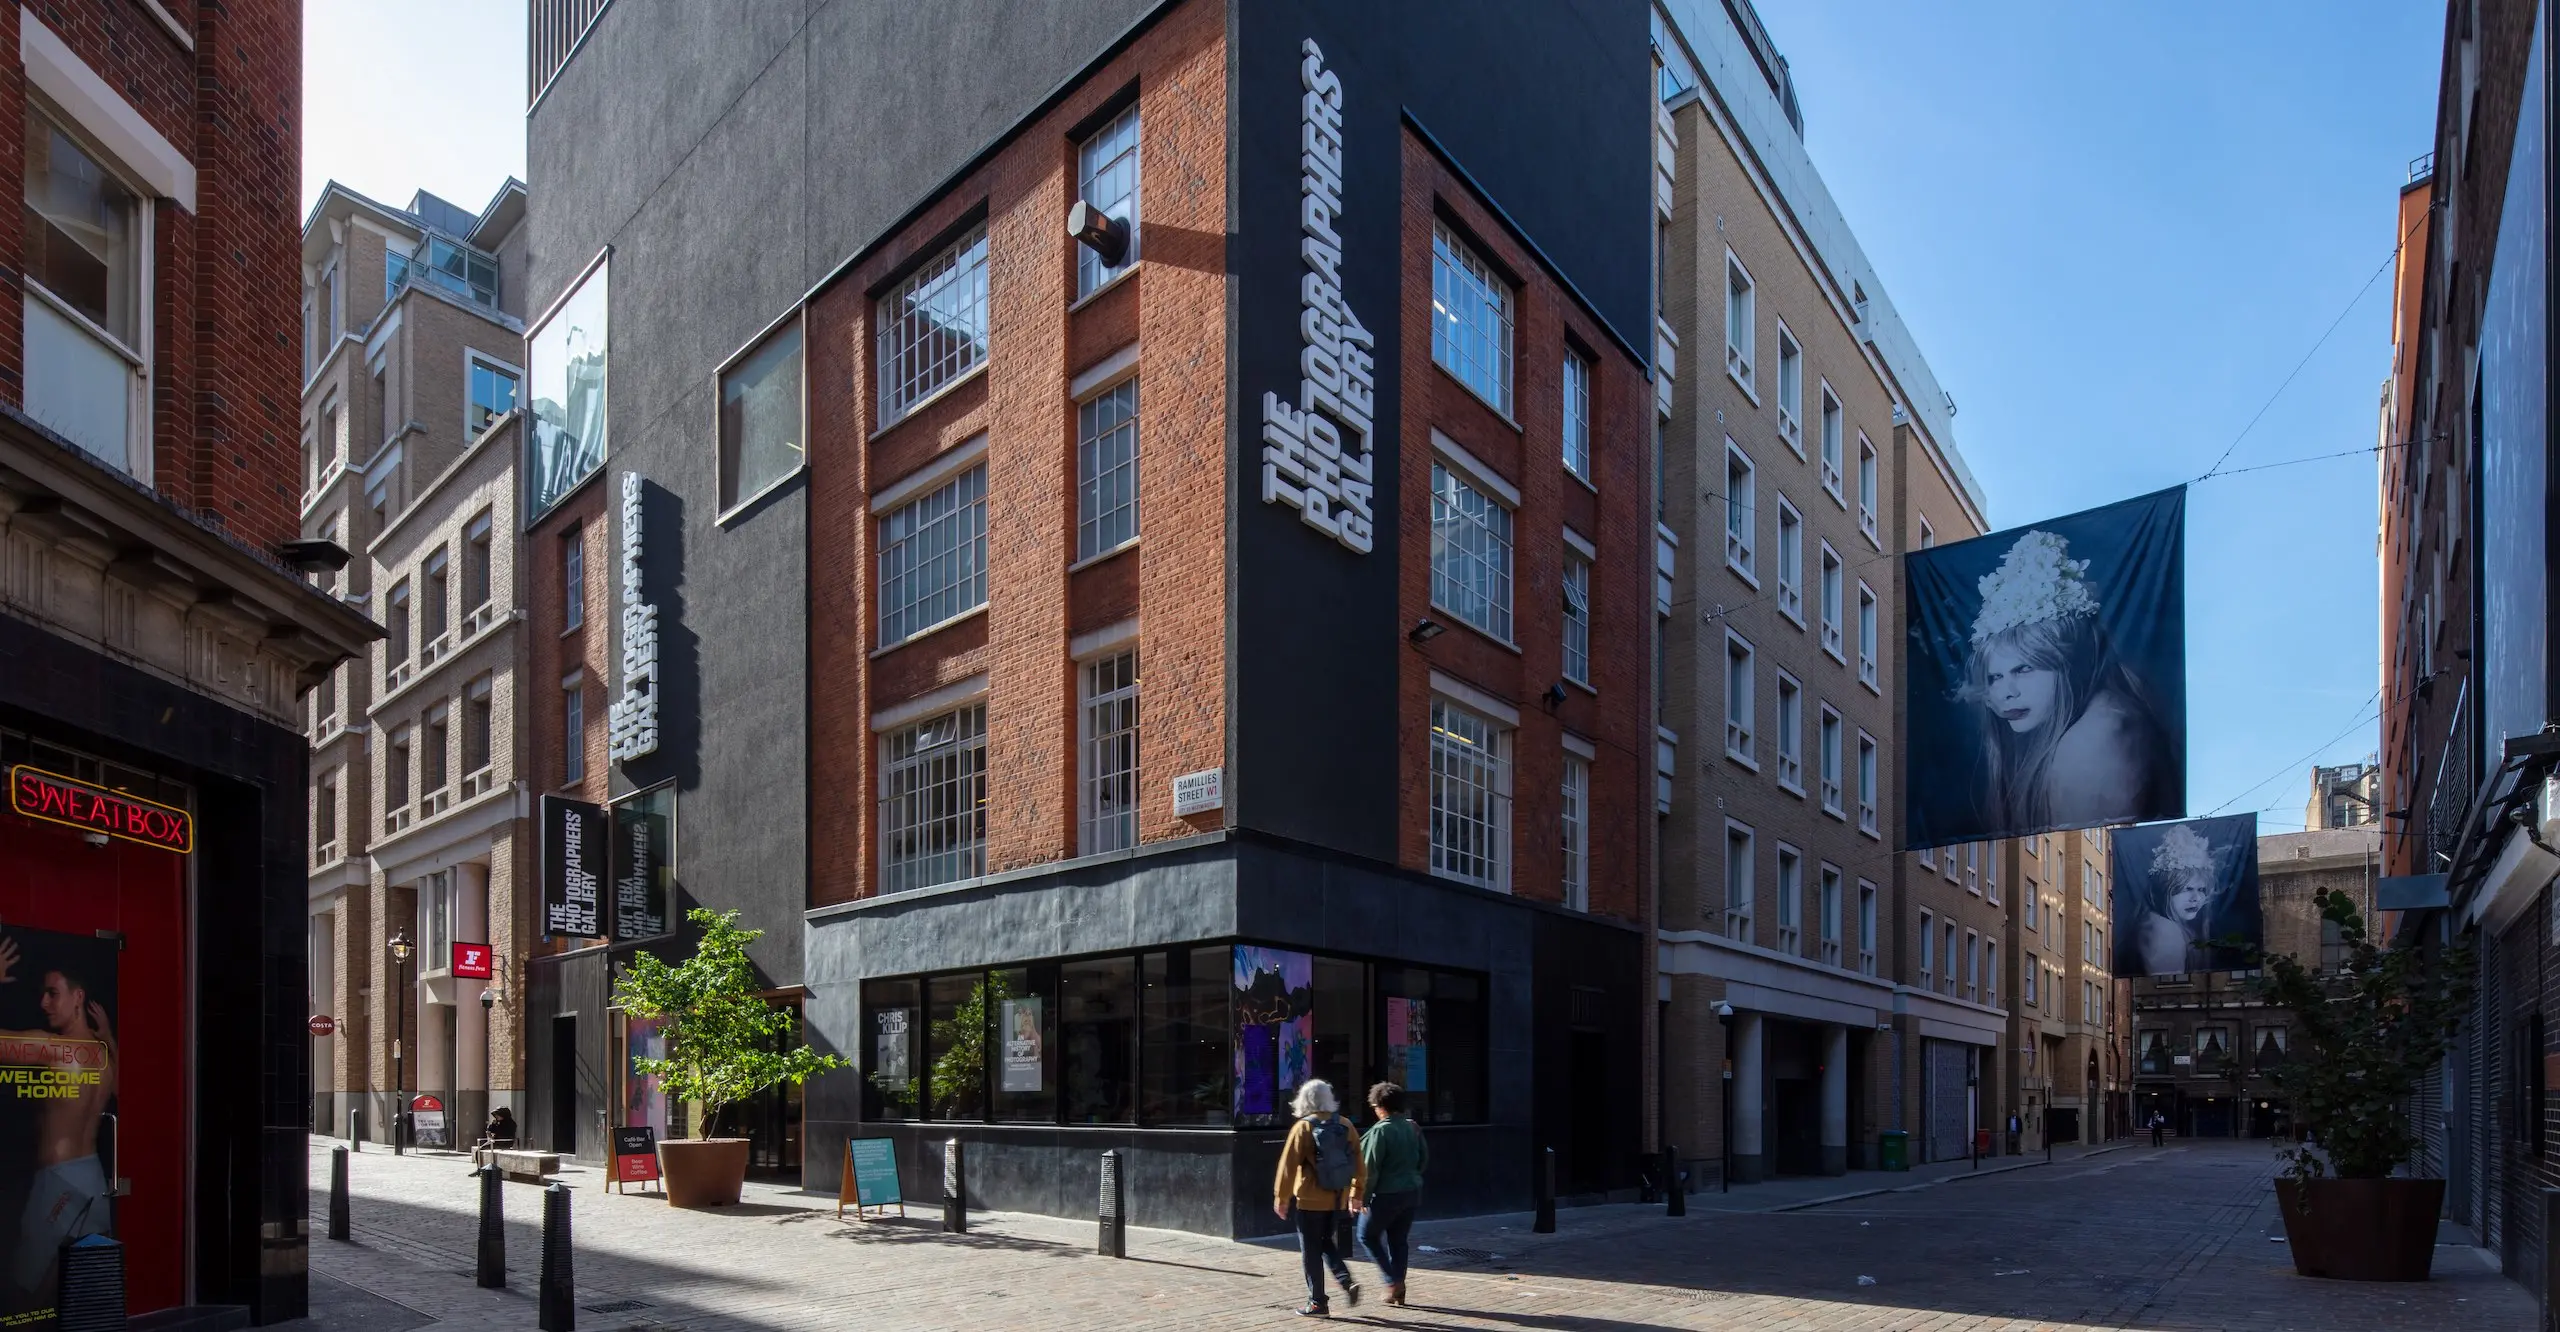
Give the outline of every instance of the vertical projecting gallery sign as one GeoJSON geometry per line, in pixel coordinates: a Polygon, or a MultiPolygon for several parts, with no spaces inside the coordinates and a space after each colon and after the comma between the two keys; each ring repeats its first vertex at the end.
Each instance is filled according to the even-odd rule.
{"type": "Polygon", "coordinates": [[[596,804],[545,794],[540,801],[543,932],[550,935],[595,939],[605,936],[602,888],[607,857],[605,812],[596,804]]]}
{"type": "Polygon", "coordinates": [[[1303,522],[1355,553],[1369,553],[1374,537],[1373,421],[1375,413],[1375,337],[1348,304],[1342,282],[1343,243],[1337,225],[1344,208],[1343,100],[1341,78],[1327,67],[1316,41],[1302,42],[1301,78],[1300,274],[1300,380],[1294,404],[1271,391],[1262,395],[1262,498],[1298,507],[1303,522]]]}
{"type": "Polygon", "coordinates": [[[658,747],[658,613],[655,604],[644,600],[642,582],[644,479],[634,471],[622,476],[620,495],[621,563],[620,611],[622,692],[609,709],[609,757],[625,763],[655,752],[658,747]]]}

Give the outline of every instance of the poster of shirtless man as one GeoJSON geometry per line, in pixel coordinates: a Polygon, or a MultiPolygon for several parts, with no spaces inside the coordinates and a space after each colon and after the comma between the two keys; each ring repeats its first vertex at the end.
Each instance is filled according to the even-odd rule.
{"type": "Polygon", "coordinates": [[[19,1329],[50,1326],[57,1300],[57,1263],[61,1243],[81,1236],[113,1234],[111,1145],[100,1128],[115,1108],[119,1070],[115,1034],[117,946],[113,940],[13,927],[0,930],[0,1237],[5,1237],[5,1292],[0,1294],[0,1326],[19,1329]]]}

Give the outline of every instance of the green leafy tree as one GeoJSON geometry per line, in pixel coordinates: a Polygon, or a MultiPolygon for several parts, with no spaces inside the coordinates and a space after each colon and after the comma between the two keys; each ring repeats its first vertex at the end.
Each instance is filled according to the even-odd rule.
{"type": "Polygon", "coordinates": [[[614,1003],[636,1019],[666,1019],[664,1057],[633,1059],[636,1072],[659,1077],[668,1094],[703,1105],[699,1136],[709,1138],[723,1108],[781,1083],[799,1083],[814,1075],[845,1066],[846,1060],[802,1045],[792,1046],[793,1013],[773,1005],[760,996],[746,948],[764,932],[739,927],[737,911],[718,912],[696,907],[687,916],[703,932],[692,956],[674,966],[647,952],[637,954],[617,974],[614,1003]]]}
{"type": "Polygon", "coordinates": [[[2313,1140],[2284,1152],[2289,1177],[2304,1182],[2333,1174],[2342,1179],[2382,1179],[2413,1156],[2418,1142],[2409,1112],[2411,1098],[2444,1051],[2472,996],[2473,958],[2467,945],[2454,945],[2431,957],[2408,934],[2387,945],[2375,942],[2353,899],[2344,892],[2323,892],[2313,899],[2324,921],[2336,924],[2345,958],[2335,969],[2309,969],[2292,956],[2260,953],[2262,972],[2252,985],[2259,999],[2288,1011],[2295,1021],[2291,1047],[2272,1075],[2313,1140]]]}

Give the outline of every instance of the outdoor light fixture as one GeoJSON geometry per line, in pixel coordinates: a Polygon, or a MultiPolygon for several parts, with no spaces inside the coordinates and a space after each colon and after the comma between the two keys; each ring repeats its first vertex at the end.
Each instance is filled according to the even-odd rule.
{"type": "Polygon", "coordinates": [[[1409,639],[1417,644],[1425,643],[1445,632],[1445,626],[1428,617],[1424,617],[1416,622],[1408,634],[1409,639]]]}
{"type": "MultiPolygon", "coordinates": [[[[395,1088],[392,1137],[395,1156],[405,1154],[409,1118],[408,1094],[406,1090],[404,1042],[406,1002],[394,1002],[393,1009],[395,1027],[392,1048],[395,1088]]],[[[404,968],[412,953],[412,943],[406,927],[395,931],[387,943],[387,949],[397,968],[404,968]]],[[[407,979],[395,970],[394,984],[405,984],[407,979]]]]}
{"type": "Polygon", "coordinates": [[[278,549],[287,562],[306,573],[341,570],[350,562],[351,554],[347,549],[326,538],[298,538],[281,542],[278,549]]]}
{"type": "Polygon", "coordinates": [[[1125,224],[1087,202],[1079,200],[1068,211],[1066,226],[1068,236],[1094,252],[1104,265],[1115,268],[1125,260],[1129,242],[1129,229],[1125,224]]]}
{"type": "Polygon", "coordinates": [[[1550,684],[1541,697],[1548,711],[1555,712],[1560,708],[1566,699],[1566,691],[1560,682],[1550,684]]]}

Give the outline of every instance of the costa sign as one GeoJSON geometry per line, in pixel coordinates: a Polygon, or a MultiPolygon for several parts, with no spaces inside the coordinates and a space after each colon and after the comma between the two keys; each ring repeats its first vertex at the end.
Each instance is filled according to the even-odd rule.
{"type": "Polygon", "coordinates": [[[21,816],[73,827],[184,854],[192,850],[192,819],[187,812],[25,765],[16,765],[10,769],[9,789],[12,810],[21,816]]]}
{"type": "Polygon", "coordinates": [[[337,1029],[337,1024],[333,1015],[319,1014],[308,1018],[307,1029],[313,1037],[328,1037],[334,1035],[337,1029]]]}

